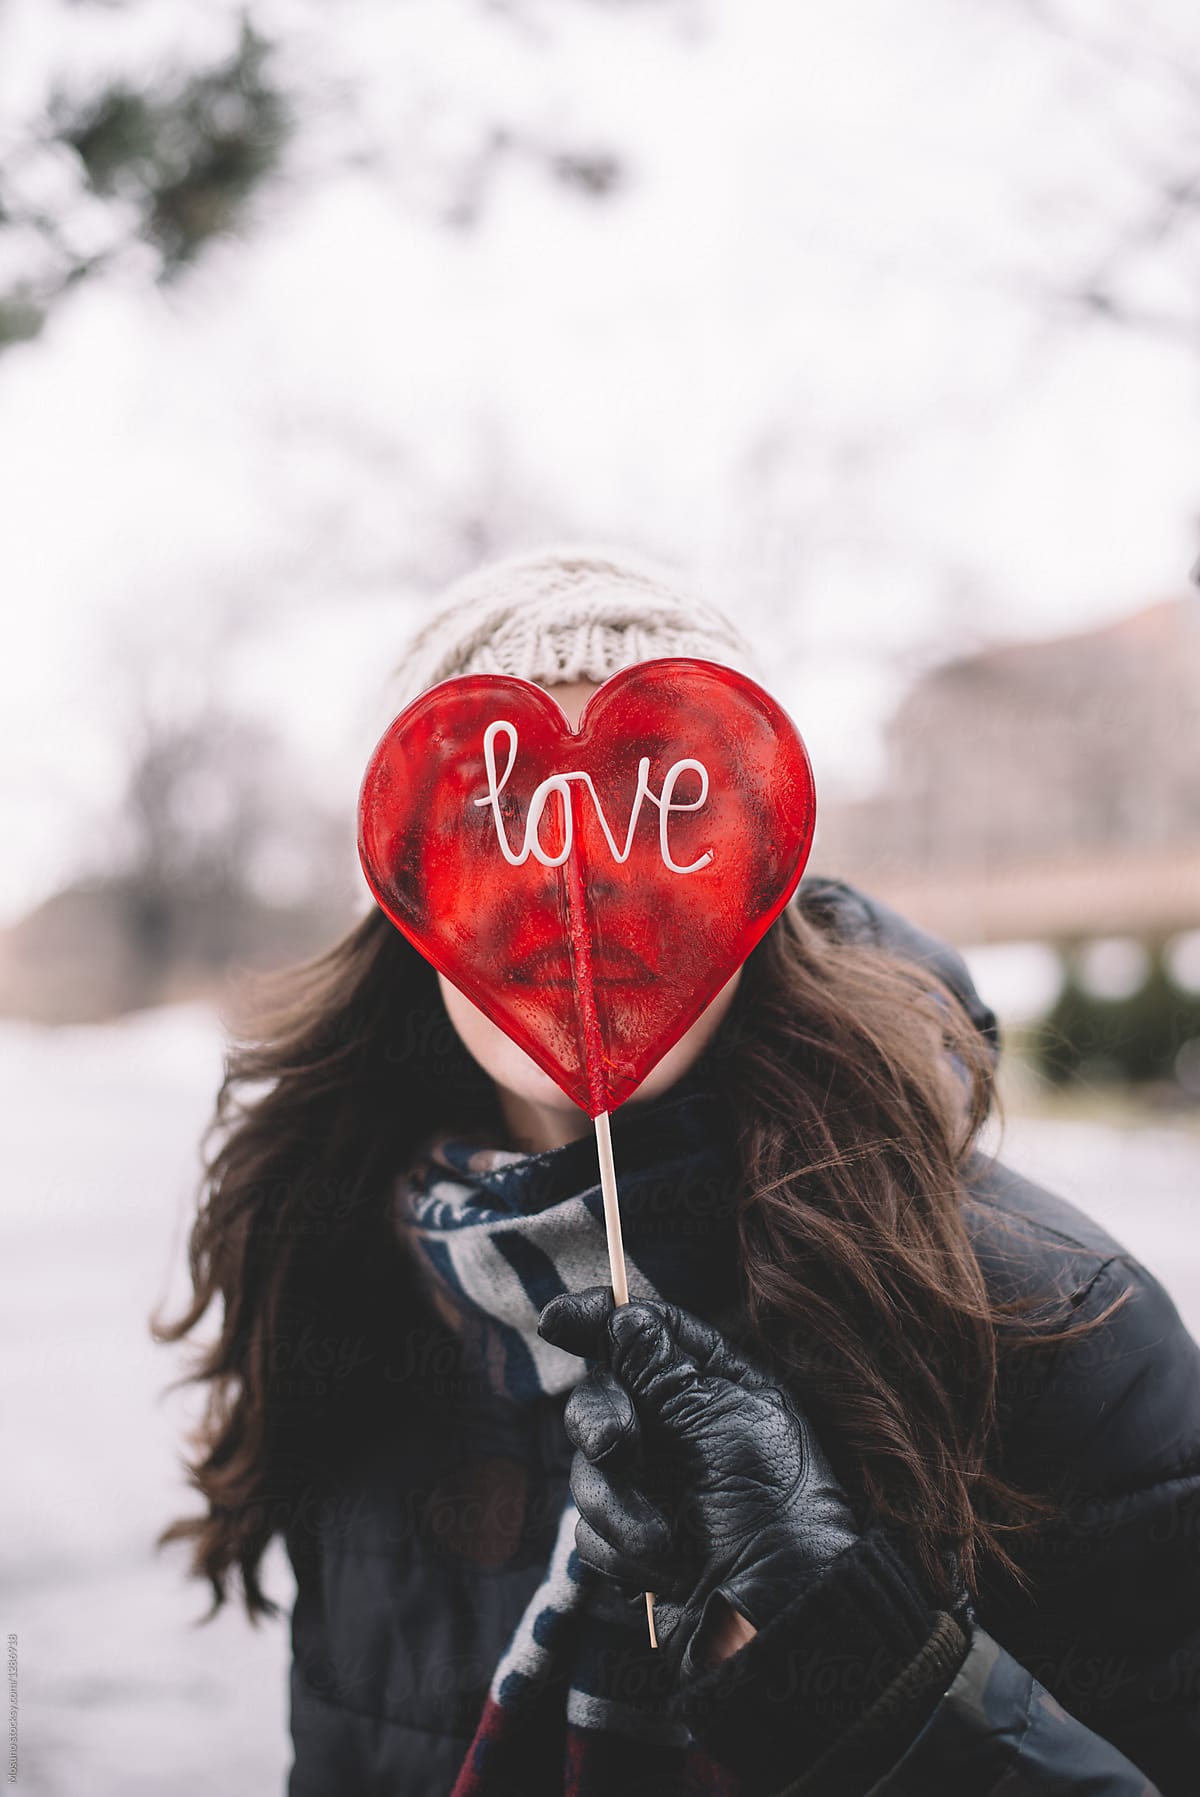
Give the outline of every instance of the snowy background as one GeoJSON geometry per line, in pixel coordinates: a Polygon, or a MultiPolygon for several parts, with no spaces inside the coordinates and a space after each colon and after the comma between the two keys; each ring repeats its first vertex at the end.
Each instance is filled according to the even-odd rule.
{"type": "MultiPolygon", "coordinates": [[[[481,556],[561,535],[592,534],[666,556],[725,600],[770,647],[780,696],[801,722],[827,797],[865,789],[879,773],[879,726],[913,672],[953,650],[1092,623],[1182,590],[1197,550],[1200,34],[1189,2],[861,0],[798,8],[787,0],[339,0],[263,0],[250,14],[274,46],[268,69],[296,121],[275,173],[252,194],[240,227],[164,288],[150,246],[121,238],[134,203],[84,192],[77,157],[40,141],[48,93],[87,94],[101,77],[159,81],[230,53],[241,13],[230,0],[113,5],[7,0],[0,21],[0,118],[16,140],[10,200],[50,211],[54,233],[11,233],[0,275],[36,279],[62,250],[99,263],[50,306],[42,335],[0,356],[0,482],[11,649],[0,664],[0,730],[18,760],[0,869],[0,918],[17,914],[86,859],[112,855],[135,704],[198,709],[204,691],[281,734],[293,791],[340,814],[387,719],[386,674],[432,592],[481,556]]],[[[277,890],[309,878],[284,840],[262,846],[259,881],[277,890]]]]}

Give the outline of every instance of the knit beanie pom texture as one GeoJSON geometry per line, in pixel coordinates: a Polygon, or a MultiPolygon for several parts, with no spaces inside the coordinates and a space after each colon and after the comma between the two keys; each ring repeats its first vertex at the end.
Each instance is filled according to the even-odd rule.
{"type": "Polygon", "coordinates": [[[693,656],[725,663],[761,682],[764,676],[750,644],[717,606],[688,592],[669,571],[646,558],[602,547],[567,545],[507,557],[479,566],[447,588],[435,613],[416,633],[394,671],[388,694],[397,710],[442,680],[470,673],[502,673],[547,686],[578,681],[602,682],[620,669],[657,656],[693,656]]]}

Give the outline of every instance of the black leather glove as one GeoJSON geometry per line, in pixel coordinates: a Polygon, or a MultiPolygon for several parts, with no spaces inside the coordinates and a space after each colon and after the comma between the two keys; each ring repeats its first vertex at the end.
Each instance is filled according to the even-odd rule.
{"type": "Polygon", "coordinates": [[[760,1630],[860,1537],[855,1517],[819,1441],[789,1394],[708,1324],[668,1302],[638,1299],[616,1308],[608,1286],[555,1297],[542,1310],[538,1331],[546,1340],[596,1363],[572,1392],[563,1417],[575,1449],[570,1488],[580,1513],[575,1539],[582,1560],[633,1594],[654,1591],[656,1632],[674,1670],[687,1678],[702,1670],[711,1609],[718,1594],[760,1630]]]}

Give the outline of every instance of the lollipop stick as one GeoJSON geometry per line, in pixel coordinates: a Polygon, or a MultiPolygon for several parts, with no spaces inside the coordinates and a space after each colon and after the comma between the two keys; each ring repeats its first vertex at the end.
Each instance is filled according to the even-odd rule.
{"type": "MultiPolygon", "coordinates": [[[[583,1056],[593,1103],[602,1093],[603,1037],[596,1006],[591,957],[591,938],[581,856],[583,839],[575,813],[576,791],[569,785],[564,800],[564,828],[569,817],[576,851],[568,856],[564,872],[568,938],[577,988],[583,1039],[583,1056]]],[[[608,1110],[594,1115],[612,1289],[617,1306],[629,1301],[608,1110]]],[[[653,1612],[654,1593],[645,1593],[650,1646],[656,1650],[658,1645],[653,1612]]]]}
{"type": "MultiPolygon", "coordinates": [[[[609,1112],[601,1112],[594,1119],[601,1179],[601,1185],[612,1286],[615,1304],[620,1305],[629,1302],[629,1297],[611,1140],[609,1112]]],[[[653,1612],[654,1593],[646,1592],[645,1599],[650,1645],[656,1649],[658,1645],[653,1612]]]]}

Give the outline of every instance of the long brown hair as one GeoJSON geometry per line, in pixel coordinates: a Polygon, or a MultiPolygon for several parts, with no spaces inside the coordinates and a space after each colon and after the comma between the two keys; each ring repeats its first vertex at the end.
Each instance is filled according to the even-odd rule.
{"type": "MultiPolygon", "coordinates": [[[[1002,1303],[989,1293],[969,1238],[967,1165],[996,1100],[992,1052],[955,994],[925,966],[832,929],[804,887],[748,958],[731,1007],[706,1055],[732,1103],[738,1148],[741,1273],[748,1336],[800,1392],[838,1467],[875,1517],[902,1528],[931,1590],[944,1603],[955,1596],[946,1556],[972,1591],[985,1562],[1026,1583],[1003,1541],[1055,1514],[1054,1498],[1010,1485],[994,1467],[999,1369],[1004,1357],[1041,1348],[1104,1322],[1111,1313],[1051,1330],[1044,1294],[1002,1303]]],[[[202,1140],[203,1178],[188,1250],[193,1296],[176,1321],[150,1320],[156,1341],[179,1342],[221,1298],[221,1331],[176,1384],[207,1382],[207,1404],[186,1470],[208,1510],[172,1522],[157,1539],[192,1543],[191,1574],[210,1581],[215,1616],[235,1566],[250,1619],[278,1612],[258,1582],[261,1557],[359,1426],[379,1426],[402,1333],[423,1315],[424,1296],[387,1217],[388,1183],[433,1125],[503,1131],[492,1084],[458,1041],[430,967],[375,906],[338,944],[305,965],[257,979],[255,1021],[234,1034],[212,1118],[202,1140]]]]}

